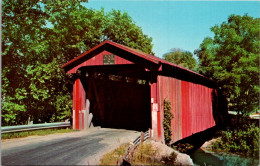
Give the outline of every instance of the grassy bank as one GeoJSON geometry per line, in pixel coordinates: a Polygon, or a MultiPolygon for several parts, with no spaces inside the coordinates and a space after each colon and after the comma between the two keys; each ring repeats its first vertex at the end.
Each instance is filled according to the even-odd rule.
{"type": "MultiPolygon", "coordinates": [[[[144,143],[140,145],[135,149],[133,157],[131,160],[130,164],[133,165],[173,165],[174,160],[176,156],[172,155],[166,158],[165,157],[159,160],[158,159],[158,154],[161,152],[156,148],[149,142],[144,142],[144,143]]],[[[126,150],[129,145],[130,144],[123,144],[118,148],[110,152],[103,156],[103,158],[99,161],[101,161],[101,165],[119,165],[123,158],[126,150]]]]}
{"type": "Polygon", "coordinates": [[[121,161],[124,156],[126,150],[129,145],[130,144],[122,144],[121,146],[110,152],[104,155],[102,159],[99,161],[101,161],[101,165],[119,165],[121,161]]]}
{"type": "MultiPolygon", "coordinates": [[[[156,152],[157,153],[158,153],[155,148],[154,149],[150,143],[143,143],[143,144],[138,146],[135,151],[133,157],[131,161],[131,165],[161,165],[163,164],[159,161],[155,159],[156,152]]],[[[123,144],[118,148],[110,152],[103,156],[103,158],[99,161],[101,161],[101,165],[119,165],[122,160],[123,156],[124,157],[126,149],[128,148],[129,144],[123,144]]]]}
{"type": "Polygon", "coordinates": [[[23,132],[9,133],[1,134],[1,138],[2,140],[6,139],[19,138],[31,136],[36,135],[40,136],[45,135],[59,133],[65,133],[74,132],[78,130],[68,129],[44,129],[46,130],[41,130],[27,131],[23,132]]]}

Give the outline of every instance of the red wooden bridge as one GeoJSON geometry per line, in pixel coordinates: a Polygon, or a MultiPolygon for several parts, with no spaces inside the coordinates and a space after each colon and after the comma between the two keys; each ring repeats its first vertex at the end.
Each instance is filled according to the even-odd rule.
{"type": "Polygon", "coordinates": [[[159,58],[119,44],[109,41],[104,42],[79,56],[62,66],[65,71],[73,81],[73,129],[87,129],[90,125],[91,118],[94,126],[131,129],[135,130],[144,131],[151,127],[153,136],[163,142],[163,125],[162,125],[164,114],[163,105],[164,99],[168,99],[171,103],[174,117],[171,124],[173,132],[172,140],[176,141],[215,126],[216,123],[213,116],[213,112],[217,112],[218,105],[216,104],[217,88],[215,83],[204,76],[192,71],[159,58]]]}

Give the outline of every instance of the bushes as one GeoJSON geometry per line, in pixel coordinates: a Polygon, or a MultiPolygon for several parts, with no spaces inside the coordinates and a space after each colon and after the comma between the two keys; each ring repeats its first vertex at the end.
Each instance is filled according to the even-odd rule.
{"type": "Polygon", "coordinates": [[[258,127],[253,124],[254,125],[245,125],[242,127],[238,128],[233,131],[230,130],[222,132],[222,136],[220,141],[215,143],[212,148],[216,150],[220,150],[235,153],[243,154],[248,156],[252,156],[256,157],[259,156],[259,127],[258,127]]]}
{"type": "Polygon", "coordinates": [[[178,143],[175,149],[180,152],[183,153],[188,153],[194,149],[194,146],[188,143],[178,143]]]}
{"type": "Polygon", "coordinates": [[[171,124],[171,120],[173,119],[173,115],[171,113],[171,105],[170,100],[169,102],[166,98],[164,101],[164,118],[163,122],[164,134],[165,142],[168,146],[170,144],[171,140],[172,133],[171,124]]]}

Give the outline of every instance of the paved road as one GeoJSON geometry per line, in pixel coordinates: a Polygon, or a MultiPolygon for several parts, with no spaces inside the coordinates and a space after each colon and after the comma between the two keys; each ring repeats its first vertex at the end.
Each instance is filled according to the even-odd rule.
{"type": "Polygon", "coordinates": [[[99,160],[103,155],[109,151],[114,149],[121,144],[127,142],[132,141],[141,133],[134,131],[125,130],[117,129],[110,129],[94,128],[87,131],[76,132],[72,133],[56,134],[45,136],[33,136],[25,138],[14,139],[12,140],[2,141],[1,145],[2,155],[2,165],[94,165],[99,164],[99,160]]]}

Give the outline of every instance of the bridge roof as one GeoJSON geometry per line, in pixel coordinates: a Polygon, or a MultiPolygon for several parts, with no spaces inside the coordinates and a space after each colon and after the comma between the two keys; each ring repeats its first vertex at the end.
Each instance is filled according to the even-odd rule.
{"type": "Polygon", "coordinates": [[[140,51],[108,40],[105,40],[105,41],[84,53],[61,66],[66,72],[82,63],[87,60],[91,58],[100,52],[105,50],[109,51],[113,53],[119,53],[118,55],[125,59],[130,58],[130,56],[124,56],[124,54],[128,54],[127,55],[131,54],[132,61],[138,62],[142,64],[145,64],[150,67],[157,70],[157,71],[161,71],[161,74],[167,76],[171,76],[175,77],[175,76],[184,78],[185,77],[192,77],[193,81],[195,79],[200,79],[199,83],[200,82],[206,81],[211,84],[216,84],[213,81],[206,77],[200,74],[188,69],[167,61],[158,57],[140,51]],[[182,76],[182,75],[186,75],[187,76],[182,76]]]}

